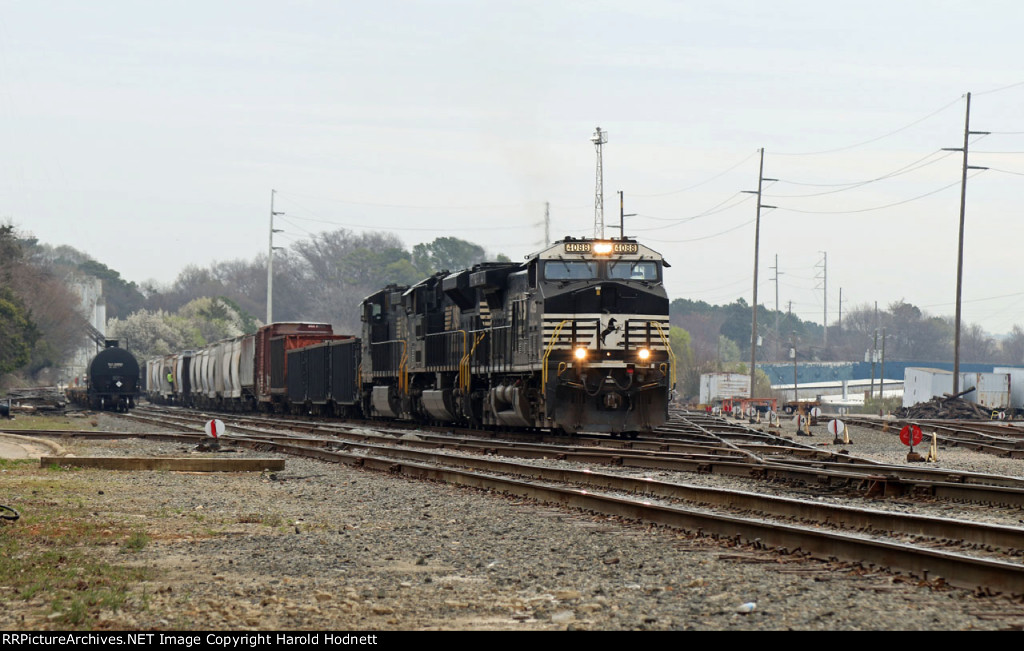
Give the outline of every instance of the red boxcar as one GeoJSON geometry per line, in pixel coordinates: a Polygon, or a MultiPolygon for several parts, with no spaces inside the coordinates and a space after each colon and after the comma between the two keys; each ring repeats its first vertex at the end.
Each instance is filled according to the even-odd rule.
{"type": "Polygon", "coordinates": [[[273,323],[260,328],[256,334],[255,368],[256,380],[256,396],[260,411],[276,411],[285,402],[287,391],[287,358],[286,351],[300,348],[331,340],[352,338],[346,335],[334,335],[331,324],[315,323],[273,323]]]}

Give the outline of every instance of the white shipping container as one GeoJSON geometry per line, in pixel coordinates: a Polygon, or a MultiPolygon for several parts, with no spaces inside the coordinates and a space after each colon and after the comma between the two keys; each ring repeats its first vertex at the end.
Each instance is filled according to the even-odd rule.
{"type": "MultiPolygon", "coordinates": [[[[1010,392],[1011,384],[1009,374],[996,372],[986,373],[961,372],[959,386],[960,392],[973,387],[975,390],[961,397],[965,400],[990,408],[1003,408],[1009,406],[1011,397],[1010,392]]],[[[929,401],[933,398],[953,393],[953,372],[944,370],[931,368],[918,368],[910,367],[905,370],[904,385],[903,406],[908,407],[929,401]]]]}
{"type": "Polygon", "coordinates": [[[745,374],[731,373],[710,373],[701,375],[700,384],[699,399],[701,404],[712,404],[717,400],[729,398],[750,398],[750,376],[745,374]]]}
{"type": "Polygon", "coordinates": [[[907,367],[905,371],[904,381],[903,408],[926,402],[937,396],[952,392],[953,372],[932,368],[907,367]]]}
{"type": "Polygon", "coordinates": [[[1010,379],[1008,373],[990,373],[961,373],[960,392],[975,386],[975,390],[963,397],[969,401],[993,409],[1004,409],[1010,405],[1010,379]]]}
{"type": "Polygon", "coordinates": [[[1009,376],[1010,392],[1010,407],[1015,409],[1024,408],[1024,368],[1010,367],[995,367],[993,373],[1005,373],[1009,376]]]}

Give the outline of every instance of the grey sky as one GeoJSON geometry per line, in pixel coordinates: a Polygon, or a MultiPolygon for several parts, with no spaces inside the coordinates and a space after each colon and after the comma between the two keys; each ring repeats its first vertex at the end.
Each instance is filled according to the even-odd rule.
{"type": "Polygon", "coordinates": [[[0,1],[0,216],[52,244],[73,244],[135,281],[170,282],[185,265],[266,254],[270,189],[278,189],[279,246],[336,227],[395,231],[408,245],[451,234],[517,259],[541,245],[544,202],[551,202],[552,238],[593,233],[595,154],[589,139],[598,125],[611,134],[604,154],[606,235],[618,234],[618,189],[626,195],[627,231],[667,256],[669,295],[719,303],[751,297],[754,200],[739,191],[757,188],[757,148],[766,148],[765,176],[782,180],[765,189],[764,203],[780,207],[763,213],[759,299],[774,307],[773,256],[779,254],[781,305],[821,322],[820,252],[828,251],[829,321],[837,319],[840,286],[845,306],[905,299],[936,315],[953,314],[961,155],[938,150],[963,144],[964,93],[972,91],[972,130],[998,132],[972,143],[971,164],[992,167],[968,182],[963,318],[999,334],[1024,321],[1024,288],[1017,286],[1021,241],[1019,198],[1024,179],[1024,78],[1021,40],[1024,6],[1017,2],[470,2],[94,2],[0,1]],[[861,186],[843,186],[888,175],[909,165],[912,171],[861,186]]]}

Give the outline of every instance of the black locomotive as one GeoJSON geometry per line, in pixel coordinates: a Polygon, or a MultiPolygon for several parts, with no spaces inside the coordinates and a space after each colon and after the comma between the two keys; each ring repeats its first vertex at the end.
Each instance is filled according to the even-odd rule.
{"type": "Polygon", "coordinates": [[[583,431],[630,435],[655,428],[666,420],[674,368],[668,336],[669,302],[662,282],[664,261],[656,252],[630,239],[598,240],[566,238],[520,263],[485,263],[455,273],[441,272],[410,287],[390,285],[362,301],[363,324],[359,355],[354,354],[352,342],[327,342],[317,349],[289,351],[289,401],[310,407],[331,403],[369,416],[482,426],[553,429],[571,433],[583,431]],[[331,360],[344,360],[341,374],[331,360]]]}
{"type": "Polygon", "coordinates": [[[295,338],[304,324],[272,324],[254,334],[220,342],[203,349],[148,361],[152,400],[242,409],[257,407],[301,413],[347,415],[478,426],[596,432],[634,436],[666,421],[675,365],[669,343],[669,303],[663,283],[664,259],[657,253],[631,239],[600,240],[567,238],[519,262],[484,263],[454,273],[440,272],[412,286],[391,285],[363,299],[361,338],[334,335],[327,327],[315,337],[295,338]],[[265,375],[282,390],[284,400],[263,400],[259,377],[265,375]],[[259,354],[263,347],[248,340],[263,337],[271,354],[259,354]]]}
{"type": "Polygon", "coordinates": [[[134,356],[126,350],[119,347],[117,340],[106,340],[104,349],[97,353],[89,363],[86,379],[85,387],[74,387],[68,390],[69,399],[81,405],[96,410],[113,410],[125,412],[134,407],[139,388],[140,368],[134,356]]]}

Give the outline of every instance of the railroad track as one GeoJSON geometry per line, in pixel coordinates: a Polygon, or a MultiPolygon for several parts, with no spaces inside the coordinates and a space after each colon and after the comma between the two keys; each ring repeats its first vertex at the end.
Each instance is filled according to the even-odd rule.
{"type": "MultiPolygon", "coordinates": [[[[714,420],[695,423],[685,418],[677,419],[671,427],[655,436],[626,441],[618,439],[525,436],[518,434],[496,439],[494,433],[457,432],[449,428],[404,428],[399,425],[383,427],[378,423],[353,425],[334,421],[317,423],[307,420],[283,420],[255,416],[217,415],[228,420],[231,431],[270,440],[283,436],[280,432],[308,433],[321,432],[344,441],[390,441],[408,447],[441,448],[518,458],[549,459],[570,462],[598,464],[637,471],[654,470],[724,475],[813,488],[818,493],[899,497],[1024,507],[1024,480],[1015,477],[901,465],[888,465],[839,451],[829,452],[790,439],[729,422],[719,431],[714,420]]],[[[159,426],[177,426],[199,432],[211,416],[187,410],[162,407],[136,410],[129,418],[159,426]]]]}
{"type": "MultiPolygon", "coordinates": [[[[298,433],[320,433],[351,442],[378,441],[408,447],[439,448],[516,458],[549,459],[567,462],[598,464],[633,471],[652,470],[722,475],[812,488],[818,493],[942,500],[1024,508],[1024,479],[966,471],[884,464],[840,451],[829,452],[782,436],[727,422],[721,431],[713,429],[715,421],[696,424],[685,418],[676,419],[672,427],[656,436],[627,441],[605,437],[595,438],[538,437],[515,434],[507,438],[495,438],[494,433],[457,432],[449,428],[419,428],[412,430],[403,427],[300,420],[285,420],[248,416],[225,416],[232,431],[274,441],[282,430],[298,433]],[[690,429],[682,438],[664,438],[681,429],[690,429]]],[[[140,410],[128,417],[164,427],[175,423],[199,431],[209,416],[186,410],[162,409],[140,410]]]]}
{"type": "MultiPolygon", "coordinates": [[[[725,464],[749,465],[751,456],[727,448],[726,460],[686,459],[687,453],[642,451],[625,455],[622,449],[600,450],[534,444],[487,441],[445,440],[445,435],[374,432],[368,428],[339,425],[312,426],[308,423],[288,424],[293,431],[272,430],[267,421],[254,425],[233,424],[229,444],[345,464],[406,476],[458,484],[626,518],[657,523],[697,533],[829,560],[906,572],[917,577],[972,589],[1024,596],[1024,529],[958,520],[915,516],[801,499],[774,497],[755,492],[705,488],[646,477],[642,471],[672,463],[725,464]],[[604,463],[616,471],[594,471],[590,465],[604,463]]],[[[199,429],[208,417],[201,415],[170,415],[162,412],[155,417],[165,426],[199,429]]],[[[147,434],[143,437],[198,442],[206,436],[197,431],[180,434],[147,434]]],[[[110,433],[64,433],[60,435],[103,437],[110,433]]]]}
{"type": "Polygon", "coordinates": [[[897,434],[905,425],[919,425],[928,439],[933,431],[939,443],[948,447],[959,447],[1007,458],[1024,459],[1024,427],[1010,424],[1000,424],[977,421],[968,421],[891,419],[883,420],[872,418],[847,417],[846,421],[850,424],[877,429],[893,430],[897,434]]]}

